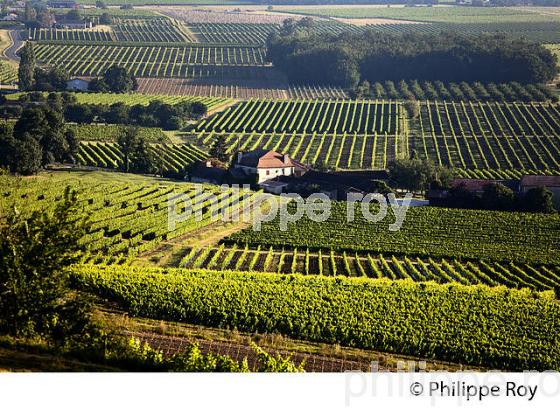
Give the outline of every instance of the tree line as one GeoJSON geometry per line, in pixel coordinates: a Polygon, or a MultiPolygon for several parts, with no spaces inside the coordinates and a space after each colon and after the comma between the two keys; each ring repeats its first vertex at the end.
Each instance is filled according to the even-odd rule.
{"type": "Polygon", "coordinates": [[[270,36],[267,42],[269,60],[289,77],[290,82],[301,84],[332,85],[352,89],[365,80],[371,83],[383,81],[417,80],[422,81],[502,83],[502,82],[543,83],[553,80],[558,71],[555,56],[543,46],[497,34],[485,34],[474,37],[453,33],[429,34],[419,33],[391,34],[368,30],[359,34],[347,33],[336,35],[317,34],[313,28],[314,23],[307,18],[297,22],[285,21],[281,31],[270,36]]]}
{"type": "Polygon", "coordinates": [[[197,101],[185,101],[174,104],[164,103],[158,100],[153,100],[146,106],[139,104],[130,106],[120,102],[109,105],[105,104],[79,104],[74,94],[69,92],[44,94],[40,92],[33,92],[20,95],[18,101],[2,101],[4,117],[20,118],[24,106],[47,105],[55,108],[63,113],[65,121],[81,124],[101,123],[129,125],[147,127],[158,127],[167,130],[175,130],[183,128],[190,119],[197,119],[206,114],[208,108],[204,103],[197,101]]]}
{"type": "Polygon", "coordinates": [[[474,192],[468,189],[465,183],[455,183],[455,177],[452,169],[436,165],[429,161],[420,159],[414,151],[411,158],[397,159],[388,164],[389,182],[392,187],[406,190],[410,192],[422,192],[433,191],[441,193],[436,199],[429,194],[430,205],[466,209],[479,209],[505,211],[552,213],[556,212],[553,202],[553,193],[543,187],[532,188],[525,193],[514,191],[500,182],[490,181],[482,185],[482,192],[474,192]]]}
{"type": "Polygon", "coordinates": [[[76,158],[79,148],[79,142],[74,132],[66,126],[66,122],[89,123],[96,121],[115,124],[124,124],[128,126],[116,142],[124,156],[123,171],[138,173],[161,173],[162,166],[160,158],[154,155],[145,139],[141,138],[135,126],[152,126],[167,129],[178,129],[183,127],[188,119],[206,113],[206,106],[198,102],[184,102],[174,105],[169,105],[156,100],[146,106],[140,105],[128,106],[122,103],[110,105],[77,104],[74,94],[68,93],[52,93],[45,97],[42,93],[33,93],[22,96],[24,100],[33,104],[21,106],[16,104],[18,109],[15,123],[7,121],[0,125],[0,168],[4,168],[13,173],[24,175],[32,175],[48,165],[59,163],[77,163],[76,158]]]}

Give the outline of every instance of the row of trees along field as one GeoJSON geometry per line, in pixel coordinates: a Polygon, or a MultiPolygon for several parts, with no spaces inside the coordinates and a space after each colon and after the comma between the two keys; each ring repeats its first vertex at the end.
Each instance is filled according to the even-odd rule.
{"type": "MultiPolygon", "coordinates": [[[[0,125],[0,167],[5,168],[14,173],[25,175],[31,175],[36,173],[46,166],[57,163],[76,163],[79,147],[79,143],[72,128],[65,123],[65,114],[70,111],[75,114],[89,108],[89,106],[82,107],[78,104],[65,105],[60,94],[51,94],[47,100],[49,105],[31,107],[23,109],[19,117],[15,123],[8,122],[0,125]]],[[[124,172],[147,173],[153,173],[162,168],[159,157],[150,149],[147,141],[139,135],[138,128],[130,127],[124,127],[116,139],[118,148],[124,157],[119,167],[124,172]]],[[[109,119],[113,118],[118,123],[127,124],[126,120],[130,113],[149,109],[153,110],[151,118],[155,121],[163,121],[166,117],[170,122],[174,117],[169,115],[180,113],[186,114],[175,106],[154,101],[146,107],[140,105],[129,107],[119,104],[110,107],[102,106],[106,108],[105,116],[109,119]]],[[[188,109],[188,103],[183,103],[184,108],[188,109]]]]}
{"type": "Polygon", "coordinates": [[[368,31],[357,34],[346,33],[336,36],[317,35],[312,28],[313,24],[306,20],[298,23],[288,22],[279,33],[270,37],[267,43],[269,60],[287,75],[291,83],[300,84],[325,84],[355,88],[359,82],[366,80],[371,83],[389,80],[395,81],[406,80],[457,82],[500,82],[541,83],[553,80],[558,71],[555,56],[544,47],[524,40],[508,38],[502,35],[483,35],[475,37],[467,37],[452,33],[443,35],[413,33],[397,35],[368,31]]]}

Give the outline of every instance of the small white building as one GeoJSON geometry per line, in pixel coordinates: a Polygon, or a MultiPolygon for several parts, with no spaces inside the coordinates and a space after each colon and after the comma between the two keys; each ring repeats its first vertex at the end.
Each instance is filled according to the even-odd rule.
{"type": "Polygon", "coordinates": [[[66,82],[66,89],[72,91],[87,91],[89,87],[89,79],[83,78],[81,78],[77,77],[79,78],[74,78],[66,82]]]}
{"type": "Polygon", "coordinates": [[[235,163],[234,168],[241,170],[247,175],[257,175],[257,184],[282,176],[294,176],[296,165],[288,155],[279,153],[274,151],[258,150],[247,152],[239,152],[235,163]]]}

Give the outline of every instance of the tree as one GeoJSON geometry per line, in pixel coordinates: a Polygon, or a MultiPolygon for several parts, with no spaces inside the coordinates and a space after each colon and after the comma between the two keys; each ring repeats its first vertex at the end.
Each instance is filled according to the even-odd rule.
{"type": "Polygon", "coordinates": [[[104,25],[108,25],[112,24],[113,21],[111,16],[109,13],[105,12],[101,14],[99,21],[99,23],[104,25]]]}
{"type": "Polygon", "coordinates": [[[360,82],[356,88],[355,91],[355,98],[366,98],[370,97],[371,93],[370,83],[366,80],[360,82]]]}
{"type": "Polygon", "coordinates": [[[82,16],[79,10],[77,9],[71,9],[71,10],[67,12],[66,17],[69,21],[74,21],[74,22],[83,20],[82,19],[82,16]]]}
{"type": "Polygon", "coordinates": [[[93,122],[95,115],[92,109],[89,105],[83,104],[72,104],[65,107],[64,114],[66,121],[74,122],[80,124],[89,124],[93,122]]]}
{"type": "Polygon", "coordinates": [[[66,89],[67,83],[70,79],[69,75],[67,71],[63,69],[58,67],[54,67],[47,70],[37,67],[34,72],[35,84],[34,89],[42,91],[56,91],[54,90],[62,91],[66,89]]]}
{"type": "Polygon", "coordinates": [[[49,10],[45,8],[46,9],[40,10],[37,14],[36,21],[40,27],[51,28],[55,22],[54,14],[49,11],[49,10]]]}
{"type": "Polygon", "coordinates": [[[104,115],[104,119],[107,123],[120,124],[126,124],[130,122],[130,110],[131,110],[129,106],[121,102],[118,102],[111,105],[108,110],[104,115]]]}
{"type": "Polygon", "coordinates": [[[519,208],[524,211],[531,212],[551,213],[555,213],[557,211],[554,207],[552,199],[553,195],[551,192],[544,187],[537,187],[529,190],[525,195],[520,198],[520,202],[519,208]]]}
{"type": "Polygon", "coordinates": [[[26,135],[30,136],[36,140],[42,149],[43,157],[41,163],[43,166],[54,162],[63,162],[72,159],[77,149],[77,145],[74,140],[75,138],[66,132],[66,128],[62,113],[46,107],[33,107],[23,111],[21,116],[15,124],[13,130],[13,137],[17,140],[22,141],[26,135]]]}
{"type": "Polygon", "coordinates": [[[515,194],[512,190],[500,183],[490,183],[483,186],[483,193],[481,199],[483,208],[493,210],[510,210],[514,208],[515,200],[515,194]]]}
{"type": "Polygon", "coordinates": [[[138,128],[129,128],[117,138],[117,142],[119,149],[123,155],[123,161],[122,168],[125,172],[148,173],[157,172],[160,167],[157,159],[153,153],[148,148],[148,146],[144,139],[139,136],[138,128]]]}
{"type": "Polygon", "coordinates": [[[10,169],[17,174],[26,175],[35,175],[41,168],[43,156],[43,152],[42,148],[35,138],[31,137],[29,134],[25,134],[20,140],[13,140],[11,163],[10,169]]]}
{"type": "Polygon", "coordinates": [[[18,82],[20,90],[29,90],[33,88],[34,82],[35,56],[34,50],[32,42],[26,42],[25,45],[20,53],[20,61],[18,71],[18,82]]]}
{"type": "Polygon", "coordinates": [[[26,216],[14,209],[1,213],[0,226],[0,309],[0,332],[16,336],[47,336],[56,340],[66,333],[61,327],[70,323],[62,317],[68,318],[63,312],[71,311],[72,299],[69,295],[68,274],[65,268],[79,261],[80,240],[87,230],[87,221],[81,216],[76,193],[67,188],[63,200],[58,203],[53,211],[36,211],[26,216]]]}
{"type": "Polygon", "coordinates": [[[118,93],[122,93],[134,91],[138,88],[138,84],[136,78],[129,73],[126,68],[117,65],[113,65],[106,70],[102,79],[90,82],[89,89],[95,91],[109,91],[118,93]]]}
{"type": "Polygon", "coordinates": [[[409,119],[413,120],[417,118],[420,112],[419,105],[416,101],[407,101],[403,104],[409,119]]]}
{"type": "Polygon", "coordinates": [[[227,141],[225,135],[219,134],[215,140],[209,152],[210,157],[218,159],[219,161],[226,162],[229,160],[229,156],[227,153],[227,141]]]}
{"type": "Polygon", "coordinates": [[[96,3],[96,8],[103,9],[107,9],[107,6],[105,2],[101,0],[97,0],[96,3]]]}
{"type": "Polygon", "coordinates": [[[396,186],[412,192],[424,191],[428,186],[430,178],[432,174],[431,164],[428,163],[419,159],[397,159],[389,164],[388,167],[391,179],[396,186]]]}

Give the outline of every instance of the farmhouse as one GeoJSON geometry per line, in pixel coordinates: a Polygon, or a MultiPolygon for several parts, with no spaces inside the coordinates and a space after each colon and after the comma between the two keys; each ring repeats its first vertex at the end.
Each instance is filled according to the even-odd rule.
{"type": "Polygon", "coordinates": [[[257,184],[282,176],[294,176],[296,165],[292,159],[286,154],[281,154],[275,151],[269,151],[260,149],[249,152],[239,152],[233,168],[243,171],[247,175],[257,175],[257,184]]]}

